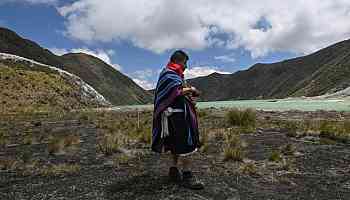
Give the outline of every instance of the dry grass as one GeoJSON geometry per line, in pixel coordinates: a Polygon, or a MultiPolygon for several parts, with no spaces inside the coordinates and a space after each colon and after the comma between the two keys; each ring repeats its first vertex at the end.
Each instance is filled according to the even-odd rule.
{"type": "Polygon", "coordinates": [[[56,176],[60,175],[73,174],[78,173],[81,169],[81,167],[77,164],[57,164],[59,165],[54,165],[44,168],[40,171],[40,174],[44,176],[56,176]]]}
{"type": "Polygon", "coordinates": [[[77,134],[71,134],[65,137],[64,138],[64,145],[65,147],[69,147],[71,146],[80,144],[81,140],[80,141],[80,136],[77,134]]]}
{"type": "Polygon", "coordinates": [[[27,133],[23,138],[23,144],[27,145],[31,145],[35,143],[36,141],[36,139],[31,132],[29,133],[27,133]]]}
{"type": "Polygon", "coordinates": [[[8,136],[6,135],[4,131],[0,130],[0,148],[3,147],[5,147],[9,142],[8,136]]]}
{"type": "Polygon", "coordinates": [[[209,132],[206,128],[202,128],[204,129],[200,130],[200,142],[201,146],[200,151],[203,152],[207,152],[209,148],[209,132]]]}
{"type": "Polygon", "coordinates": [[[240,169],[241,173],[248,175],[254,175],[258,174],[257,166],[252,162],[247,162],[249,163],[243,163],[240,167],[240,169]]]}
{"type": "Polygon", "coordinates": [[[50,136],[49,138],[48,149],[48,153],[51,155],[57,154],[61,154],[64,153],[65,141],[63,137],[55,136],[57,137],[53,136],[50,136]]]}
{"type": "Polygon", "coordinates": [[[100,152],[107,156],[109,156],[115,153],[120,151],[121,144],[121,140],[119,138],[120,136],[116,134],[114,134],[108,133],[110,134],[105,134],[101,137],[98,140],[97,147],[99,151],[100,152]]]}
{"type": "Polygon", "coordinates": [[[295,168],[293,161],[290,159],[283,159],[282,158],[281,163],[280,169],[282,170],[289,171],[293,171],[295,168]]]}
{"type": "Polygon", "coordinates": [[[239,133],[231,133],[233,132],[226,134],[225,142],[223,151],[224,153],[224,161],[230,161],[228,160],[239,161],[243,161],[244,155],[245,157],[244,149],[246,145],[241,141],[239,133]]]}
{"type": "Polygon", "coordinates": [[[282,121],[278,122],[279,127],[285,129],[287,132],[287,136],[292,137],[300,137],[309,135],[318,136],[322,138],[327,138],[336,141],[346,143],[350,141],[350,120],[344,121],[339,121],[323,120],[319,121],[315,120],[307,120],[305,121],[282,121]]]}
{"type": "Polygon", "coordinates": [[[0,161],[0,170],[16,170],[18,167],[20,163],[18,160],[9,158],[1,158],[0,161]]]}
{"type": "Polygon", "coordinates": [[[285,155],[294,155],[295,151],[296,153],[296,147],[292,144],[290,143],[286,145],[281,148],[281,153],[285,155]]]}
{"type": "Polygon", "coordinates": [[[139,142],[147,144],[151,144],[152,136],[151,132],[151,128],[147,126],[143,125],[138,128],[136,128],[136,132],[135,130],[137,141],[139,142]]]}
{"type": "Polygon", "coordinates": [[[129,163],[129,162],[132,158],[132,157],[124,153],[120,153],[122,154],[119,154],[113,157],[113,166],[116,167],[120,167],[120,165],[124,165],[129,163]]]}
{"type": "Polygon", "coordinates": [[[236,109],[232,109],[226,113],[226,119],[229,125],[232,126],[248,127],[252,127],[255,128],[256,126],[256,111],[255,111],[251,109],[242,110],[236,109]]]}

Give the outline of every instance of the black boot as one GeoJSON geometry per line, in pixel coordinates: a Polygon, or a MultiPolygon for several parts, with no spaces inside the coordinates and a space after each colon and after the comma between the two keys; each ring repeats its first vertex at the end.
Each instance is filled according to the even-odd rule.
{"type": "Polygon", "coordinates": [[[174,167],[170,167],[169,172],[169,177],[171,182],[177,183],[181,183],[181,175],[178,169],[179,168],[174,167]]]}
{"type": "Polygon", "coordinates": [[[183,174],[183,179],[182,183],[183,183],[182,185],[186,188],[194,190],[199,190],[204,189],[204,184],[199,181],[193,176],[191,171],[184,171],[183,174]]]}

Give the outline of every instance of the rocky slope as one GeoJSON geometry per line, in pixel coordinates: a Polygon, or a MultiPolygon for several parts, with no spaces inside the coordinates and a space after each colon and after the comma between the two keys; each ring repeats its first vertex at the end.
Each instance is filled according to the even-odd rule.
{"type": "Polygon", "coordinates": [[[7,53],[16,55],[49,65],[57,67],[65,70],[82,78],[86,82],[88,83],[114,105],[131,104],[142,104],[150,102],[152,98],[150,94],[135,83],[128,77],[124,75],[98,58],[84,54],[69,54],[62,56],[57,56],[48,50],[41,47],[36,43],[21,37],[14,32],[8,29],[0,27],[0,53],[7,53]]]}
{"type": "Polygon", "coordinates": [[[63,70],[15,55],[0,53],[0,97],[1,101],[0,113],[11,113],[39,111],[66,110],[86,108],[106,106],[110,106],[110,103],[101,95],[77,76],[63,70]]]}
{"type": "Polygon", "coordinates": [[[215,73],[205,77],[201,77],[189,80],[189,83],[199,88],[202,92],[202,100],[208,101],[219,100],[244,99],[262,99],[279,98],[303,96],[318,96],[323,94],[336,92],[350,86],[350,40],[346,40],[321,50],[310,55],[287,60],[280,62],[269,64],[257,63],[247,70],[241,71],[231,74],[221,74],[215,73]]]}

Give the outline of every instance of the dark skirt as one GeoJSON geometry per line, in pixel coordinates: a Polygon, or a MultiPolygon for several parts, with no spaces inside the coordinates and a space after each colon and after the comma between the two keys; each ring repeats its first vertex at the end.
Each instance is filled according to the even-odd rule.
{"type": "MultiPolygon", "coordinates": [[[[169,136],[164,139],[164,145],[165,151],[171,151],[172,154],[187,154],[193,152],[200,147],[199,138],[199,134],[198,127],[191,126],[191,120],[190,113],[191,106],[186,106],[186,119],[185,116],[185,112],[175,113],[168,117],[169,131],[169,136]]],[[[179,96],[175,101],[170,107],[180,109],[185,109],[185,101],[189,101],[183,96],[179,96]]],[[[191,111],[194,112],[196,111],[191,111]]]]}

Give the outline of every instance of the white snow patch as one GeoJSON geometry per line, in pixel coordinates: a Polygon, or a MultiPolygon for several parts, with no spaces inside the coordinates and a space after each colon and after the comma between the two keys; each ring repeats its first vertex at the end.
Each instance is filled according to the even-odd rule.
{"type": "Polygon", "coordinates": [[[64,70],[48,65],[42,63],[26,58],[15,55],[4,53],[0,53],[0,60],[10,60],[16,62],[25,62],[27,63],[29,67],[33,67],[36,65],[49,68],[52,70],[56,71],[61,75],[72,80],[76,83],[81,87],[82,95],[87,98],[92,98],[93,100],[98,102],[103,105],[111,105],[111,103],[109,102],[91,86],[83,81],[81,78],[64,70]]]}

